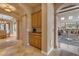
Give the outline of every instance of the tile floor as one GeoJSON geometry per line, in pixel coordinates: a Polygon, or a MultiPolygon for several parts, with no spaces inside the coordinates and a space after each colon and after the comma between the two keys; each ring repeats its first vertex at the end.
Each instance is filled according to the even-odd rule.
{"type": "Polygon", "coordinates": [[[57,49],[53,51],[48,55],[51,56],[79,56],[77,55],[72,53],[64,50],[58,49],[57,49]]]}
{"type": "MultiPolygon", "coordinates": [[[[28,46],[25,48],[23,46],[19,46],[19,44],[14,43],[12,44],[12,42],[15,42],[16,40],[11,40],[16,38],[9,38],[5,40],[0,40],[0,56],[45,56],[44,54],[41,53],[41,51],[38,49],[31,46],[28,46]],[[3,45],[1,45],[1,42],[4,42],[4,44],[3,45]],[[5,44],[6,40],[7,40],[8,44],[5,44]],[[2,46],[3,48],[1,48],[2,46]],[[11,42],[11,41],[13,41],[11,42]],[[6,47],[6,46],[8,46],[6,47]],[[10,39],[10,40],[9,39],[10,39]],[[10,42],[10,43],[9,42],[10,42]],[[4,46],[4,47],[3,47],[4,46]]],[[[49,56],[78,56],[75,54],[59,49],[54,50],[49,54],[49,56]]]]}

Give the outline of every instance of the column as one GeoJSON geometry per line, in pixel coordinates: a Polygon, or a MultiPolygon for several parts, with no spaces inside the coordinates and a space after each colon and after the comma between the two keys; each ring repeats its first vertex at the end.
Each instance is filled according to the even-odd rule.
{"type": "MultiPolygon", "coordinates": [[[[6,29],[6,24],[4,24],[4,28],[5,34],[7,32],[6,29]]],[[[7,33],[6,36],[7,38],[7,33]]]]}
{"type": "Polygon", "coordinates": [[[22,17],[22,36],[23,40],[22,38],[23,42],[23,44],[26,48],[27,44],[27,17],[25,13],[22,17]]]}
{"type": "Polygon", "coordinates": [[[17,40],[20,40],[19,36],[20,34],[19,30],[20,32],[19,25],[19,20],[17,18],[16,22],[17,26],[16,24],[17,30],[16,32],[17,40]]]}
{"type": "Polygon", "coordinates": [[[8,37],[10,37],[11,32],[10,34],[11,30],[11,29],[10,25],[12,24],[8,23],[8,28],[9,30],[8,37]]]}
{"type": "MultiPolygon", "coordinates": [[[[13,21],[10,21],[10,33],[13,34],[13,21]]],[[[11,20],[13,20],[12,18],[11,20]]]]}

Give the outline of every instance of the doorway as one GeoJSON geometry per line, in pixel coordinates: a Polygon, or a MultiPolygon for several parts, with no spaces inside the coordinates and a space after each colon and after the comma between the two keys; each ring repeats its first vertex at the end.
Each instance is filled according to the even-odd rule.
{"type": "Polygon", "coordinates": [[[57,16],[58,25],[57,29],[58,27],[58,41],[60,49],[62,49],[70,52],[75,54],[79,54],[78,50],[79,48],[79,11],[78,13],[79,9],[74,9],[76,10],[72,10],[65,12],[59,13],[57,16]]]}
{"type": "Polygon", "coordinates": [[[11,40],[9,41],[13,40],[17,40],[17,23],[15,18],[11,16],[4,14],[0,14],[0,38],[1,42],[2,40],[6,41],[11,40]]]}

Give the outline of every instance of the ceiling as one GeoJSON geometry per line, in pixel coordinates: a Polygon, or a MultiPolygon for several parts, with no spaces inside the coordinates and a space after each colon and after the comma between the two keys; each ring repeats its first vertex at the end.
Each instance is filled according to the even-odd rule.
{"type": "Polygon", "coordinates": [[[65,3],[56,3],[55,6],[56,10],[65,3]]]}
{"type": "Polygon", "coordinates": [[[42,5],[39,3],[24,3],[23,5],[27,6],[31,8],[35,8],[42,5]]]}

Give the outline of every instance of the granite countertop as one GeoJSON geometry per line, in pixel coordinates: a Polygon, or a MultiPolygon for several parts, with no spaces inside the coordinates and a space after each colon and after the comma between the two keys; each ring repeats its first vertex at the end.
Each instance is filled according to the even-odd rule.
{"type": "Polygon", "coordinates": [[[57,40],[61,43],[63,43],[71,45],[78,46],[79,48],[79,40],[73,40],[75,39],[70,40],[66,40],[68,39],[64,36],[59,37],[59,40],[57,40]]]}

